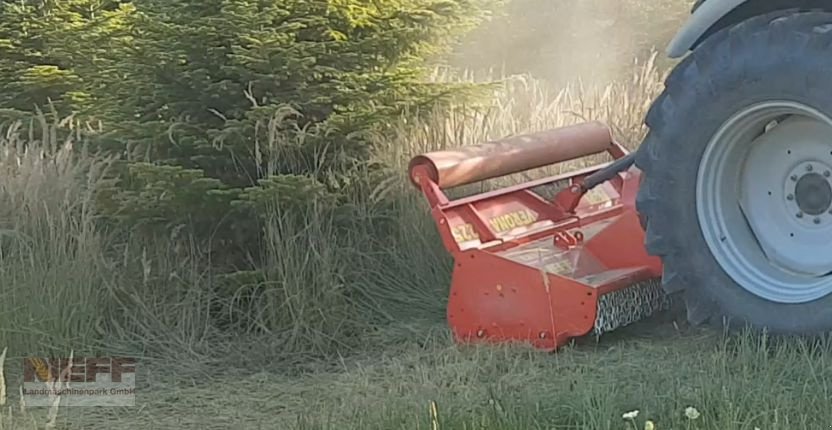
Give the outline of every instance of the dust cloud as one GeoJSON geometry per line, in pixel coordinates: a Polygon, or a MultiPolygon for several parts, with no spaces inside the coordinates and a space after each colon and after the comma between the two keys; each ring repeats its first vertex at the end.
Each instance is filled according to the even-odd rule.
{"type": "Polygon", "coordinates": [[[585,84],[604,83],[629,76],[636,60],[646,58],[654,49],[660,51],[659,59],[670,65],[670,60],[662,60],[664,48],[689,14],[692,0],[509,0],[506,8],[496,13],[492,20],[469,35],[454,57],[454,66],[478,72],[488,71],[494,77],[516,74],[527,74],[557,84],[580,78],[585,84]]]}

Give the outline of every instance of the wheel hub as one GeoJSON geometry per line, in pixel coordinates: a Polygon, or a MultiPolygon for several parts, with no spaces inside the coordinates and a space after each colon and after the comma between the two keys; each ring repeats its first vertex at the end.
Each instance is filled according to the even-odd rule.
{"type": "Polygon", "coordinates": [[[811,226],[820,227],[832,224],[832,159],[829,163],[819,160],[820,156],[810,160],[798,163],[790,170],[784,183],[785,205],[800,225],[805,228],[811,226]]]}
{"type": "MultiPolygon", "coordinates": [[[[827,213],[832,205],[832,186],[830,186],[829,174],[829,170],[825,171],[826,176],[816,173],[808,173],[799,178],[796,182],[794,194],[795,200],[800,210],[809,215],[815,216],[827,213]]],[[[812,165],[808,163],[807,168],[811,169],[812,165]]]]}

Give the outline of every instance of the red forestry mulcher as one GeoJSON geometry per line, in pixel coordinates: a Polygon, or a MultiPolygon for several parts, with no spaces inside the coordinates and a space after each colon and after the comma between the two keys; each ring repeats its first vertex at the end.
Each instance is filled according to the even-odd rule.
{"type": "Polygon", "coordinates": [[[699,0],[692,17],[668,47],[670,57],[684,57],[666,81],[666,88],[647,114],[648,135],[635,153],[627,153],[603,123],[593,122],[483,144],[415,156],[410,164],[410,178],[426,197],[442,239],[455,261],[447,315],[453,334],[461,342],[527,341],[542,349],[555,349],[572,338],[606,332],[639,320],[668,307],[670,294],[681,297],[691,324],[714,322],[746,325],[778,334],[815,334],[832,331],[832,92],[827,91],[832,81],[832,0],[699,0]],[[614,161],[566,174],[454,200],[445,195],[448,189],[606,152],[614,161]]]}

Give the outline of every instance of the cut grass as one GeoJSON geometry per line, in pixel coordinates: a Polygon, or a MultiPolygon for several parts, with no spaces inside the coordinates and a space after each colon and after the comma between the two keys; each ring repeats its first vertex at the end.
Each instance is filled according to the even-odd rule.
{"type": "Polygon", "coordinates": [[[425,325],[411,331],[409,339],[384,350],[376,350],[297,377],[271,371],[230,367],[189,380],[174,368],[145,370],[137,400],[142,408],[65,410],[62,415],[77,428],[107,427],[133,429],[158,428],[207,429],[233,428],[326,429],[577,429],[598,430],[634,428],[622,419],[622,414],[638,409],[635,428],[642,429],[644,420],[652,420],[658,429],[822,429],[832,420],[832,410],[828,409],[832,346],[828,341],[778,340],[746,334],[725,337],[717,331],[690,328],[664,315],[603,338],[599,344],[587,340],[551,355],[519,347],[460,347],[450,343],[443,329],[425,325]],[[684,416],[686,407],[695,407],[702,416],[693,421],[684,416]],[[430,410],[433,401],[438,412],[434,425],[430,410]]]}

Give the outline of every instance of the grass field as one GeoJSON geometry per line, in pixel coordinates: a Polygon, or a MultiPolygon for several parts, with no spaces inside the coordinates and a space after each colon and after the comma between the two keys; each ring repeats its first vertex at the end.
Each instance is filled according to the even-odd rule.
{"type": "MultiPolygon", "coordinates": [[[[390,328],[391,333],[379,333],[386,346],[341,361],[315,364],[304,374],[291,376],[269,367],[214,366],[195,363],[177,363],[163,371],[161,364],[144,369],[138,403],[141,407],[110,410],[67,408],[61,411],[58,422],[71,421],[74,428],[114,428],[137,429],[168,428],[207,429],[240,428],[297,429],[642,429],[648,419],[659,429],[827,429],[832,416],[828,407],[832,349],[829,343],[792,340],[777,342],[749,334],[726,337],[715,331],[689,328],[668,314],[604,337],[599,343],[585,341],[555,354],[544,354],[517,347],[453,347],[439,323],[390,328]],[[698,419],[689,419],[684,412],[691,406],[699,412],[698,419]],[[632,421],[624,420],[621,415],[637,410],[639,415],[632,421]]],[[[16,421],[23,416],[15,410],[16,421]]]]}
{"type": "MultiPolygon", "coordinates": [[[[634,68],[632,78],[600,88],[569,87],[557,92],[528,77],[512,77],[495,90],[493,105],[482,109],[446,111],[379,144],[376,158],[389,168],[386,180],[353,203],[365,217],[352,237],[336,237],[329,214],[312,209],[300,225],[277,215],[268,223],[275,290],[264,292],[256,320],[268,323],[265,333],[221,331],[211,323],[211,278],[200,250],[189,248],[188,238],[139,242],[98,227],[93,201],[109,162],[82,154],[82,146],[55,140],[27,141],[25,129],[4,131],[0,155],[0,345],[8,346],[0,405],[0,428],[42,428],[50,419],[50,410],[19,405],[20,357],[36,352],[131,354],[139,358],[139,391],[136,408],[57,408],[53,428],[151,428],[380,429],[643,429],[647,419],[657,429],[823,429],[832,425],[828,381],[832,380],[832,344],[826,341],[774,340],[749,334],[727,336],[712,329],[688,327],[676,310],[601,338],[600,342],[584,339],[554,355],[518,347],[462,347],[452,344],[443,320],[450,265],[419,195],[404,180],[406,161],[415,153],[594,119],[608,120],[618,137],[632,148],[641,141],[643,113],[661,88],[662,73],[649,62],[634,68]],[[395,227],[386,237],[376,237],[372,225],[387,222],[395,227]],[[632,421],[622,416],[638,410],[632,421]]],[[[543,169],[548,173],[576,166],[543,169]]],[[[437,74],[436,79],[461,79],[437,74]]]]}

